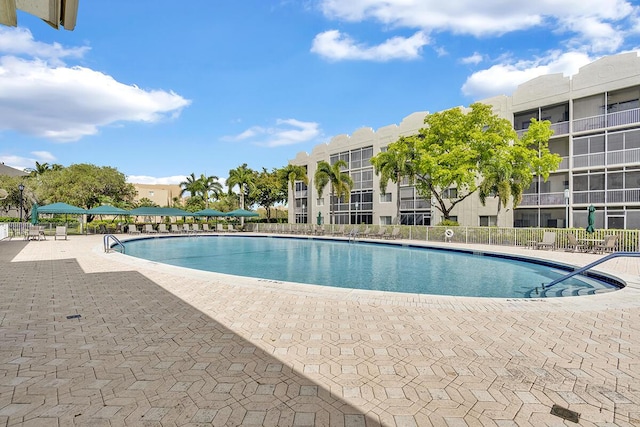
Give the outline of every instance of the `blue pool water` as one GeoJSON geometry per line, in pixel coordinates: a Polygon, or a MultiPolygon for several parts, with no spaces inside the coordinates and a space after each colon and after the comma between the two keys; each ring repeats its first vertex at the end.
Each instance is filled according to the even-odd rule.
{"type": "Polygon", "coordinates": [[[370,243],[306,239],[239,236],[201,236],[196,237],[157,238],[133,240],[126,243],[126,254],[132,256],[167,264],[234,275],[337,287],[424,294],[513,298],[534,298],[592,294],[620,289],[615,286],[585,276],[576,276],[545,290],[540,286],[568,273],[557,267],[476,253],[370,243]]]}

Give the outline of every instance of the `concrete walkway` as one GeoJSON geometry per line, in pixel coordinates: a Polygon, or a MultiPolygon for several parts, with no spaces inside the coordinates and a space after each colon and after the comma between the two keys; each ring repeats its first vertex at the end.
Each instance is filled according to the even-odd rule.
{"type": "MultiPolygon", "coordinates": [[[[102,236],[70,236],[68,241],[0,241],[0,425],[41,426],[206,426],[505,426],[640,426],[640,261],[636,258],[611,259],[599,269],[627,280],[628,288],[600,295],[533,300],[449,297],[375,292],[302,285],[194,271],[102,252],[102,236]],[[578,425],[569,420],[573,415],[562,408],[579,413],[578,425]],[[560,415],[551,414],[555,404],[560,415]]],[[[583,266],[601,256],[515,248],[474,246],[479,250],[504,250],[583,266]]]]}

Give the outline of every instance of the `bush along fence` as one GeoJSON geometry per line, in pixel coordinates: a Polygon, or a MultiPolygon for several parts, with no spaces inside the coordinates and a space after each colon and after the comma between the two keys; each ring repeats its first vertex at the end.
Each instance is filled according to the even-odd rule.
{"type": "Polygon", "coordinates": [[[364,238],[363,234],[368,228],[369,237],[379,235],[380,228],[384,227],[389,235],[394,228],[399,228],[400,232],[395,238],[400,239],[433,242],[444,242],[506,246],[530,246],[532,242],[541,242],[545,231],[556,233],[555,249],[563,250],[571,249],[567,235],[572,234],[579,240],[584,239],[593,239],[604,240],[605,236],[614,235],[618,237],[616,251],[640,251],[640,230],[596,229],[594,233],[587,233],[585,229],[579,228],[568,229],[560,228],[509,228],[487,227],[441,226],[374,225],[344,225],[344,231],[341,224],[314,226],[307,224],[253,223],[248,226],[248,231],[265,233],[300,234],[322,234],[326,236],[346,236],[355,234],[356,238],[364,238]],[[352,233],[355,226],[357,233],[352,233]]]}

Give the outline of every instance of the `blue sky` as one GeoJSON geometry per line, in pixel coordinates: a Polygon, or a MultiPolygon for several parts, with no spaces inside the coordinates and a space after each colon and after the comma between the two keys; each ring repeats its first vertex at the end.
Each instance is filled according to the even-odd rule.
{"type": "Polygon", "coordinates": [[[284,167],[298,153],[341,134],[350,134],[362,127],[378,128],[396,123],[415,111],[435,112],[499,94],[509,94],[521,83],[547,73],[575,74],[580,67],[602,56],[640,49],[640,7],[637,2],[618,0],[513,1],[439,0],[227,0],[184,2],[161,0],[80,1],[75,31],[55,30],[37,18],[19,11],[17,28],[0,26],[0,162],[21,169],[34,167],[35,162],[64,164],[85,163],[115,167],[135,183],[178,183],[191,173],[217,175],[223,182],[230,170],[246,162],[253,169],[284,167]]]}

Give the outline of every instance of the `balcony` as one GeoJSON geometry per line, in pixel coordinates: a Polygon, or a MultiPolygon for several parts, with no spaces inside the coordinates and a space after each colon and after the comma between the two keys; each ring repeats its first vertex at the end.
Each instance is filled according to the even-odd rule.
{"type": "Polygon", "coordinates": [[[581,155],[577,155],[573,156],[573,168],[592,167],[599,167],[605,165],[605,153],[601,153],[587,154],[581,155]]]}
{"type": "MultiPolygon", "coordinates": [[[[569,121],[564,122],[552,123],[549,128],[554,131],[553,137],[569,134],[569,121]]],[[[515,131],[520,139],[526,133],[528,129],[521,129],[515,131]]]]}
{"type": "Polygon", "coordinates": [[[606,197],[607,203],[634,203],[640,202],[640,189],[621,189],[619,190],[607,190],[606,197]]]}
{"type": "Polygon", "coordinates": [[[605,203],[605,190],[600,190],[598,191],[573,191],[573,204],[584,204],[605,203]]]}
{"type": "Polygon", "coordinates": [[[611,127],[640,123],[640,108],[633,109],[596,116],[584,118],[576,119],[573,120],[573,132],[580,132],[611,127]]]}
{"type": "Polygon", "coordinates": [[[563,192],[546,193],[536,194],[524,194],[520,203],[519,202],[519,206],[565,206],[564,190],[563,192]]]}

